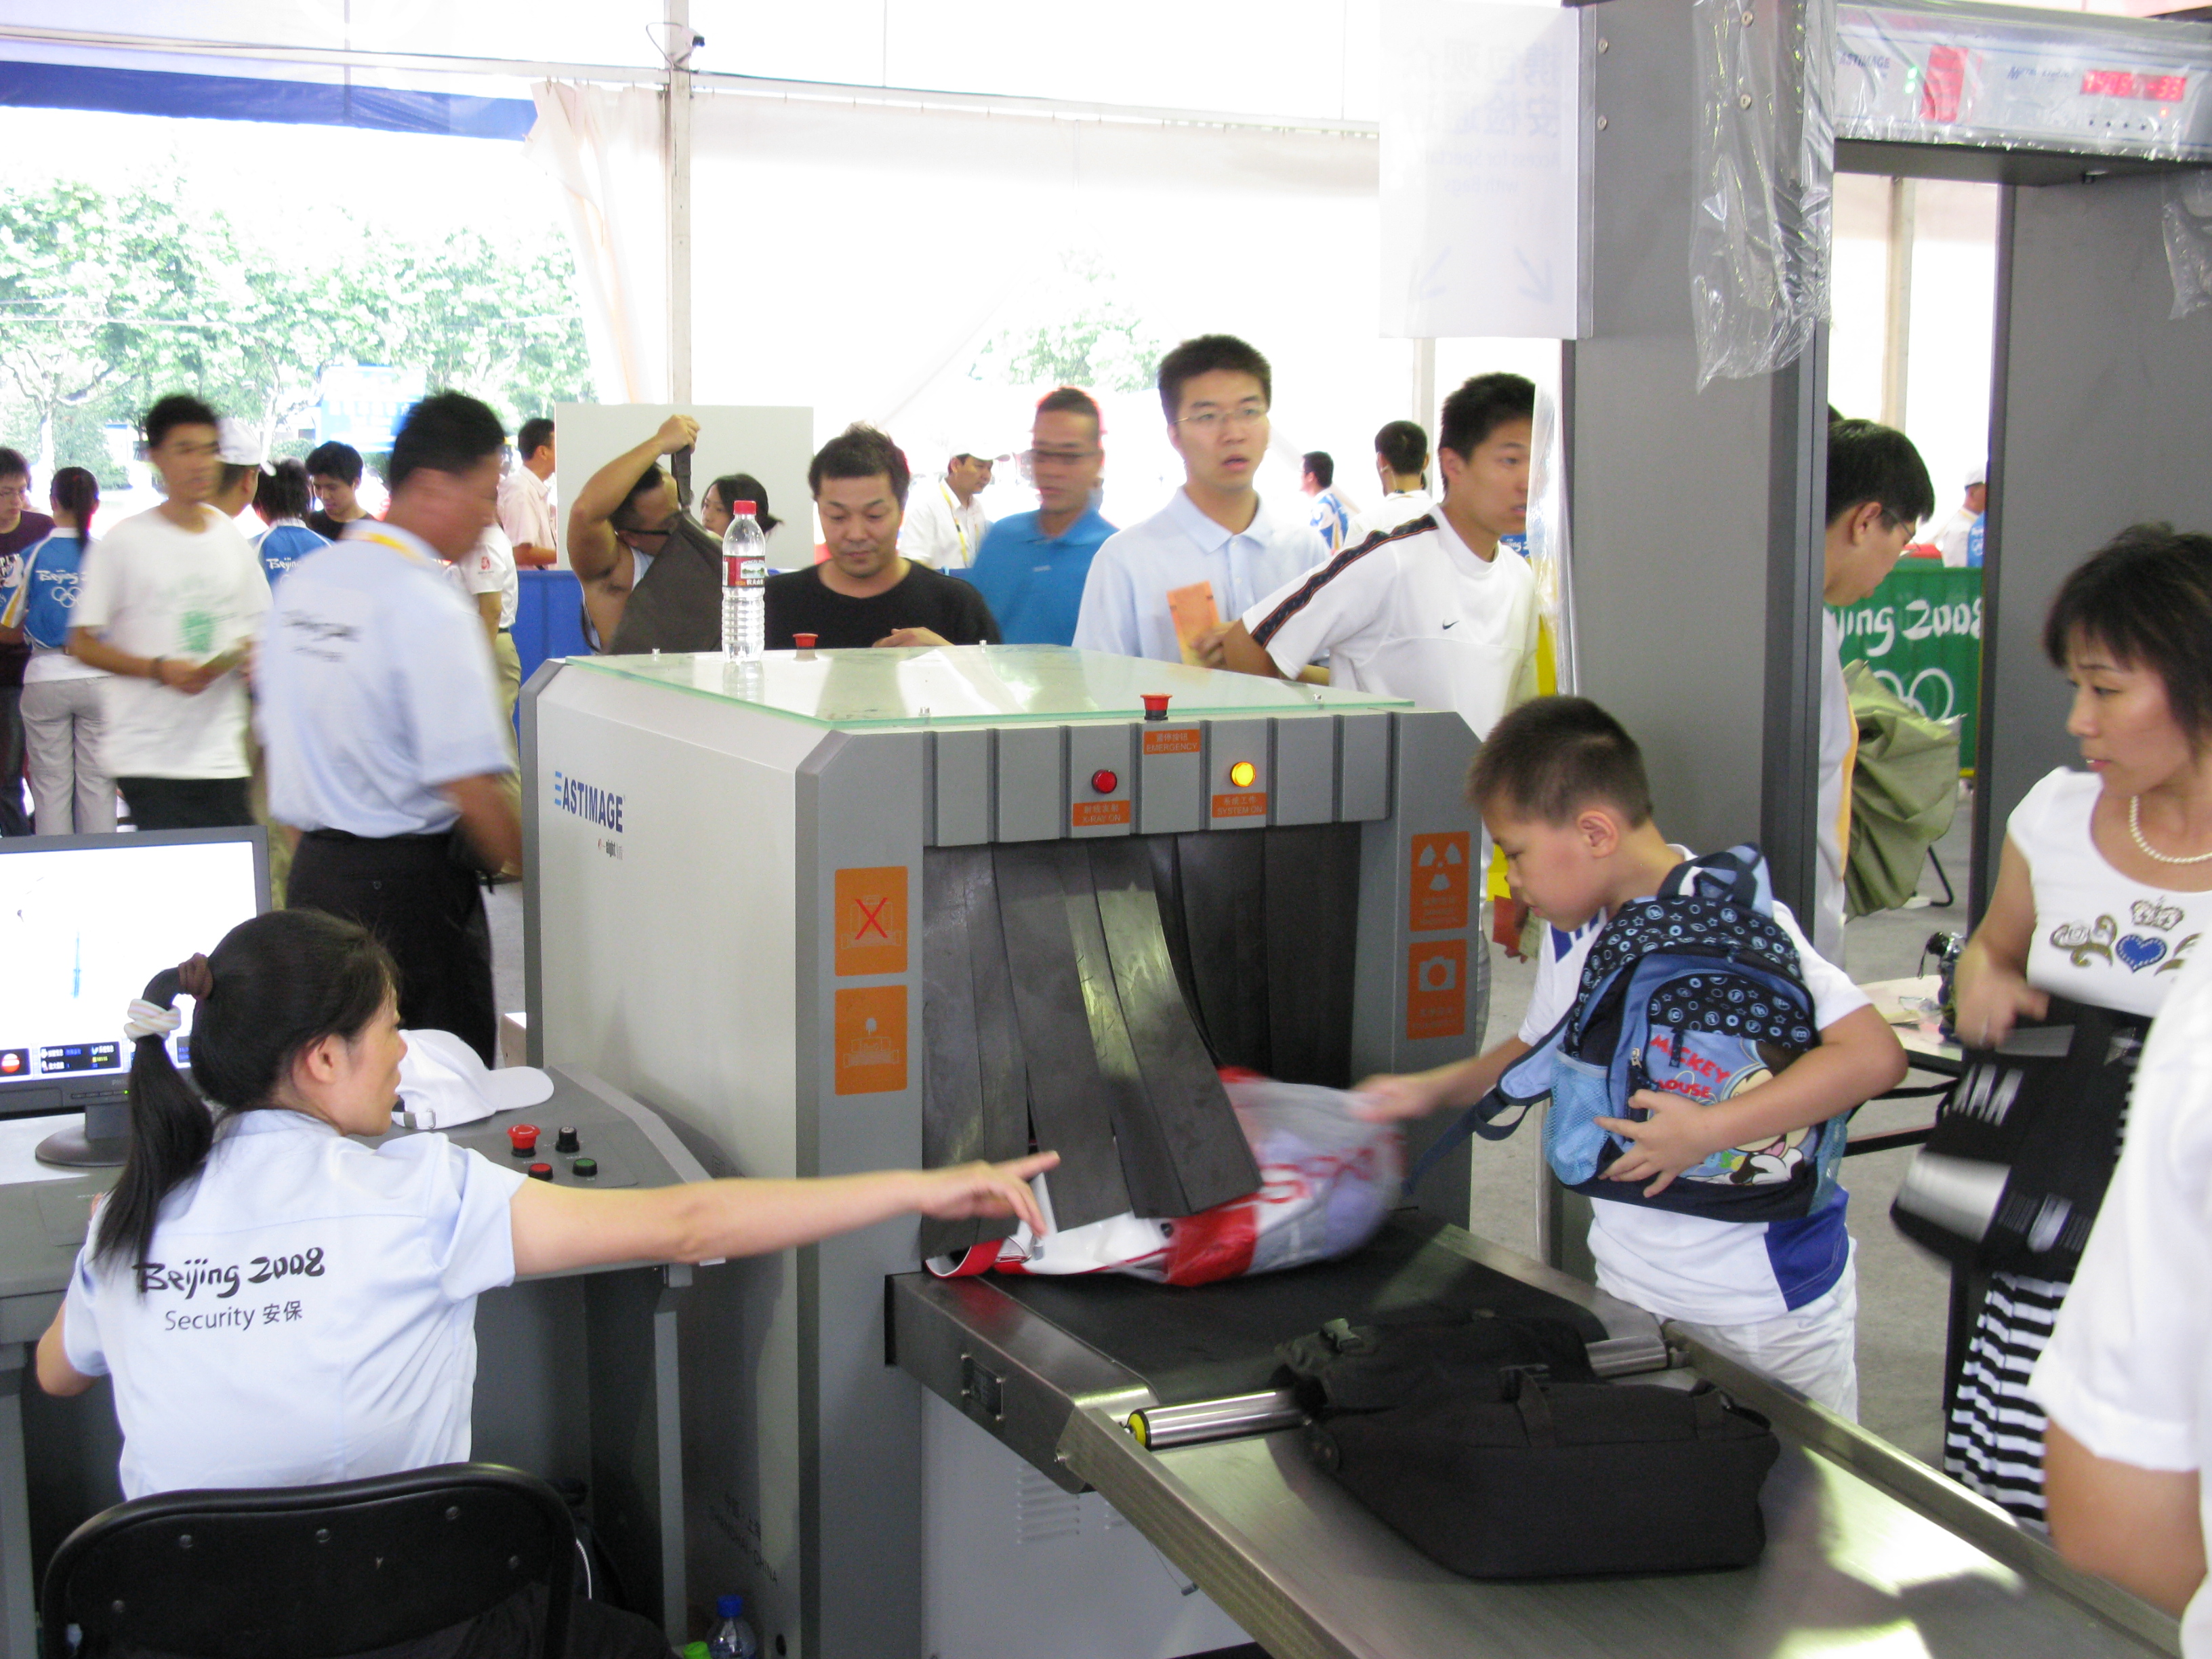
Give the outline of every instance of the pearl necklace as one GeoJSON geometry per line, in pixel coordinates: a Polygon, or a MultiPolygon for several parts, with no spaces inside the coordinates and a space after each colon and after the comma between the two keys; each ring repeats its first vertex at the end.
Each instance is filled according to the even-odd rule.
{"type": "Polygon", "coordinates": [[[2185,857],[2168,855],[2159,852],[2151,847],[2142,833],[2140,823],[2140,796],[2131,796],[2129,811],[2129,826],[2132,838],[2139,850],[2148,857],[2160,863],[2173,866],[2191,866],[2212,861],[2212,852],[2185,857]]]}

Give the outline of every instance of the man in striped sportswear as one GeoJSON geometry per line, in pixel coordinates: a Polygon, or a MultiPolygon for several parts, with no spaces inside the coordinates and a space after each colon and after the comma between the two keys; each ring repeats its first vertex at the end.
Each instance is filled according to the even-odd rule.
{"type": "Polygon", "coordinates": [[[1410,698],[1424,707],[1455,709],[1480,738],[1510,708],[1534,695],[1539,614],[1534,580],[1525,560],[1498,542],[1525,529],[1534,388],[1518,374],[1492,374],[1470,379],[1444,403],[1437,455],[1445,495],[1437,509],[1370,536],[1261,599],[1230,628],[1224,643],[1226,666],[1254,675],[1315,678],[1311,665],[1326,656],[1329,684],[1410,698]]]}

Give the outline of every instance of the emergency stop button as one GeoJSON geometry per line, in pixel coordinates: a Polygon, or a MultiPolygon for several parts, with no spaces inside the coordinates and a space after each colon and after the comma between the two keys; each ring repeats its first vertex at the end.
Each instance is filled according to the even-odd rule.
{"type": "Polygon", "coordinates": [[[1091,777],[1091,785],[1095,793],[1103,795],[1112,794],[1119,786],[1118,775],[1113,770],[1103,768],[1093,772],[1091,777]]]}
{"type": "Polygon", "coordinates": [[[539,1130],[537,1126],[527,1123],[514,1125],[507,1130],[514,1156],[519,1158],[526,1158],[535,1156],[539,1130]]]}

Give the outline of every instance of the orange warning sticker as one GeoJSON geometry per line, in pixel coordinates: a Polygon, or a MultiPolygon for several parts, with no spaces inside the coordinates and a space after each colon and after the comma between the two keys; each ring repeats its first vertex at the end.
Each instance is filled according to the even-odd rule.
{"type": "Polygon", "coordinates": [[[1464,939],[1413,943],[1408,951],[1406,1037],[1413,1041],[1465,1036],[1467,1022],[1467,949],[1464,939]]]}
{"type": "Polygon", "coordinates": [[[1249,817],[1265,817],[1267,808],[1267,795],[1263,790],[1233,793],[1216,793],[1212,798],[1212,816],[1216,819],[1249,817]]]}
{"type": "Polygon", "coordinates": [[[1412,840],[1412,872],[1408,927],[1414,932],[1427,932],[1463,929],[1468,925],[1471,861],[1469,832],[1415,835],[1412,840]]]}
{"type": "Polygon", "coordinates": [[[834,1092],[840,1096],[902,1091],[908,1085],[907,990],[903,986],[839,988],[834,994],[834,1092]]]}
{"type": "Polygon", "coordinates": [[[838,976],[902,974],[908,970],[908,869],[903,866],[840,869],[834,875],[834,974],[838,976]]]}
{"type": "Polygon", "coordinates": [[[1071,809],[1071,828],[1080,829],[1127,824],[1132,822],[1132,803],[1126,799],[1073,803],[1071,809]]]}
{"type": "Polygon", "coordinates": [[[1149,731],[1143,733],[1143,752],[1147,755],[1198,753],[1200,749],[1200,732],[1196,727],[1149,731]]]}

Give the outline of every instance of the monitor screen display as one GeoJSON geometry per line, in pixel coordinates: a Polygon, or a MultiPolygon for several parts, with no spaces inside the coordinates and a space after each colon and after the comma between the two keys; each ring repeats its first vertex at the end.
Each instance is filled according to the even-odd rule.
{"type": "MultiPolygon", "coordinates": [[[[70,1109],[89,1092],[113,1090],[127,1072],[131,1057],[123,1029],[129,1004],[158,970],[212,948],[231,927],[265,908],[266,862],[262,830],[243,830],[20,840],[0,842],[0,1110],[70,1109]]],[[[188,1058],[183,1032],[172,1043],[179,1064],[188,1058]]]]}

